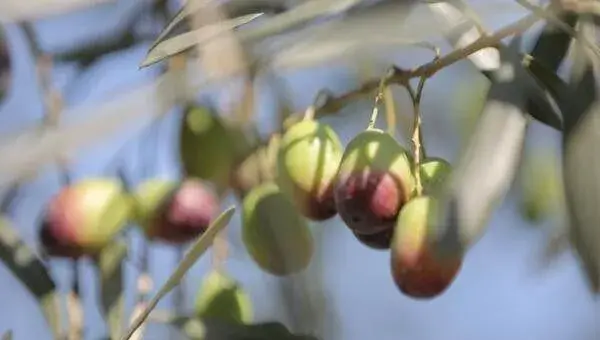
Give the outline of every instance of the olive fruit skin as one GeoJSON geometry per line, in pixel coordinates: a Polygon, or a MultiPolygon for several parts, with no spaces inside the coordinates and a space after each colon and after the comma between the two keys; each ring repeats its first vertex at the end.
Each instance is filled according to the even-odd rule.
{"type": "Polygon", "coordinates": [[[333,183],[342,155],[342,145],[336,133],[328,126],[313,120],[304,120],[291,126],[285,133],[281,141],[277,159],[277,183],[281,189],[292,201],[304,216],[315,221],[322,221],[331,218],[337,213],[333,194],[333,183]]]}
{"type": "Polygon", "coordinates": [[[379,250],[385,250],[390,248],[391,242],[393,235],[393,229],[389,229],[375,234],[360,234],[356,232],[352,232],[354,236],[359,242],[368,247],[372,249],[379,250]]]}
{"type": "Polygon", "coordinates": [[[212,182],[220,186],[225,186],[229,178],[229,174],[235,158],[236,143],[234,133],[228,129],[215,113],[208,108],[200,106],[189,106],[185,111],[181,123],[179,150],[183,169],[187,177],[193,177],[212,182]]]}
{"type": "Polygon", "coordinates": [[[440,295],[452,284],[462,265],[462,255],[454,254],[441,258],[434,249],[439,231],[434,222],[436,217],[437,202],[430,196],[421,196],[413,199],[405,205],[399,215],[391,246],[391,270],[394,281],[399,290],[406,295],[419,299],[430,299],[440,295]]]}
{"type": "Polygon", "coordinates": [[[401,147],[391,135],[380,130],[370,129],[359,134],[349,143],[344,152],[340,166],[334,182],[334,196],[336,207],[341,218],[350,229],[361,234],[374,234],[393,228],[398,214],[401,208],[410,198],[415,187],[409,157],[405,149],[401,147]]]}
{"type": "Polygon", "coordinates": [[[249,254],[256,264],[264,271],[277,276],[285,276],[301,272],[310,264],[314,251],[314,243],[312,235],[303,217],[296,209],[291,201],[285,196],[273,181],[262,184],[252,189],[243,201],[242,216],[242,240],[249,254]]]}
{"type": "Polygon", "coordinates": [[[153,240],[158,240],[173,244],[182,244],[192,241],[204,233],[220,209],[218,199],[210,188],[200,180],[190,178],[180,182],[164,179],[149,179],[136,188],[134,195],[135,209],[135,220],[142,228],[147,238],[153,240]]]}
{"type": "Polygon", "coordinates": [[[240,285],[227,275],[216,270],[212,270],[205,278],[196,297],[194,308],[196,316],[202,318],[217,319],[238,324],[247,324],[252,322],[253,314],[252,302],[250,298],[240,285]]]}
{"type": "Polygon", "coordinates": [[[440,191],[451,173],[452,169],[450,163],[443,159],[431,157],[426,159],[419,165],[421,181],[423,188],[423,194],[427,195],[430,194],[434,194],[440,191]]]}
{"type": "Polygon", "coordinates": [[[75,259],[87,255],[94,255],[111,242],[126,225],[131,215],[131,200],[120,181],[112,178],[94,178],[83,180],[63,188],[51,199],[43,216],[41,227],[39,233],[40,241],[45,251],[51,256],[71,258],[75,259]]]}

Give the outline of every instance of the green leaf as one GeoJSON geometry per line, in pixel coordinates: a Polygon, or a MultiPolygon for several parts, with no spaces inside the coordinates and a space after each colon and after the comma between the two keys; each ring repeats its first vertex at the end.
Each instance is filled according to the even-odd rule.
{"type": "Polygon", "coordinates": [[[192,246],[176,269],[171,275],[165,284],[160,288],[158,292],[148,304],[146,308],[136,319],[130,327],[126,335],[121,339],[126,340],[131,337],[138,327],[140,327],[161,299],[176,286],[177,286],[183,277],[187,272],[212,244],[213,240],[217,235],[230,221],[236,209],[232,205],[214,220],[206,231],[192,246]]]}
{"type": "MultiPolygon", "coordinates": [[[[259,40],[277,34],[283,33],[293,28],[323,16],[328,16],[338,14],[360,3],[362,0],[337,0],[331,1],[309,0],[287,11],[270,18],[263,23],[252,28],[247,29],[242,32],[238,36],[241,42],[247,42],[253,40],[259,40]]],[[[145,67],[165,59],[189,49],[193,46],[206,43],[220,34],[245,24],[257,18],[260,14],[253,14],[249,15],[245,15],[184,33],[156,44],[152,50],[150,50],[145,60],[142,62],[140,68],[145,67]]]]}
{"type": "Polygon", "coordinates": [[[208,25],[193,31],[184,33],[168,40],[160,41],[165,38],[160,36],[150,49],[146,57],[139,67],[142,68],[149,66],[167,58],[180,53],[196,45],[205,43],[222,33],[237,28],[254,20],[263,14],[254,14],[246,15],[214,24],[208,25]]]}
{"type": "Polygon", "coordinates": [[[177,317],[170,321],[170,324],[178,329],[190,339],[199,340],[317,340],[316,337],[301,335],[294,335],[282,324],[275,322],[270,322],[248,325],[237,324],[215,319],[204,319],[183,316],[177,317]]]}
{"type": "Polygon", "coordinates": [[[0,259],[11,272],[17,278],[24,284],[31,294],[35,296],[39,302],[43,313],[55,337],[60,336],[61,330],[59,300],[59,296],[54,283],[45,266],[31,249],[26,245],[8,220],[0,217],[0,259]]]}
{"type": "MultiPolygon", "coordinates": [[[[565,91],[566,83],[556,75],[557,71],[564,59],[569,49],[572,38],[571,34],[563,30],[557,30],[553,24],[547,23],[539,36],[530,53],[533,59],[529,60],[527,69],[534,79],[556,99],[565,91]]],[[[532,98],[528,104],[528,111],[531,116],[542,122],[548,122],[550,126],[560,130],[562,129],[562,116],[552,107],[548,103],[544,98],[532,98]]],[[[572,29],[577,23],[577,15],[567,12],[563,12],[558,18],[572,29]]]]}
{"type": "MultiPolygon", "coordinates": [[[[527,99],[527,93],[522,90],[521,83],[522,77],[518,72],[505,74],[502,68],[492,74],[493,83],[488,95],[487,101],[468,146],[462,155],[454,170],[447,191],[442,197],[441,224],[447,226],[440,236],[440,252],[463,253],[475,242],[479,239],[486,229],[490,215],[504,197],[514,180],[521,158],[528,122],[524,109],[527,99]]],[[[519,64],[520,57],[516,51],[520,43],[516,38],[508,48],[500,48],[502,64],[519,64]]]]}
{"type": "Polygon", "coordinates": [[[600,144],[600,102],[598,95],[597,80],[594,75],[595,71],[593,64],[587,62],[587,66],[579,80],[573,77],[569,85],[570,91],[557,101],[565,117],[565,127],[563,137],[563,172],[565,188],[565,196],[569,213],[569,239],[578,254],[591,290],[597,294],[600,294],[600,229],[598,225],[600,214],[597,203],[600,198],[600,154],[597,149],[600,144]]]}
{"type": "MultiPolygon", "coordinates": [[[[569,33],[559,29],[556,29],[555,24],[547,23],[540,34],[530,53],[535,60],[542,64],[542,66],[554,72],[556,72],[566,56],[571,43],[572,37],[569,33]]],[[[572,29],[574,28],[577,23],[577,15],[570,12],[564,12],[559,15],[559,19],[572,29]]]]}
{"type": "Polygon", "coordinates": [[[112,339],[118,339],[122,331],[124,302],[123,285],[124,281],[123,262],[127,255],[127,246],[123,241],[119,240],[107,245],[95,259],[100,281],[100,296],[102,309],[104,317],[108,325],[110,337],[112,339]]]}
{"type": "MultiPolygon", "coordinates": [[[[278,1],[252,1],[243,0],[239,1],[229,1],[222,4],[223,7],[230,17],[240,17],[248,15],[260,15],[269,12],[279,13],[285,11],[286,8],[278,1]]],[[[166,39],[174,30],[175,28],[191,15],[199,11],[202,7],[206,5],[206,2],[202,1],[188,1],[170,20],[153,43],[149,50],[151,50],[166,39]]]]}

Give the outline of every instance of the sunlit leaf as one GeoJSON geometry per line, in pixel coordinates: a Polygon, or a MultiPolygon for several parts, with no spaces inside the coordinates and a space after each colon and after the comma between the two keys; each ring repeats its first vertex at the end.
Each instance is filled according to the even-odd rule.
{"type": "MultiPolygon", "coordinates": [[[[561,93],[565,91],[566,84],[556,74],[569,49],[572,38],[571,34],[562,30],[556,30],[552,24],[546,24],[542,32],[539,36],[530,53],[533,59],[529,62],[528,69],[533,77],[555,98],[561,93]]],[[[555,108],[549,107],[550,103],[543,100],[531,100],[528,104],[528,112],[535,118],[540,121],[547,121],[551,123],[549,125],[562,130],[562,118],[558,113],[554,114],[548,114],[551,112],[557,112],[555,108]]],[[[572,13],[565,12],[558,17],[564,24],[573,29],[577,22],[577,16],[572,13]]]]}
{"type": "Polygon", "coordinates": [[[0,216],[0,259],[4,264],[12,273],[29,291],[38,300],[44,315],[55,337],[59,337],[61,330],[59,300],[59,296],[55,285],[46,268],[36,255],[22,240],[9,221],[0,216]]]}
{"type": "MultiPolygon", "coordinates": [[[[558,30],[551,24],[546,24],[535,43],[530,53],[531,56],[545,67],[552,71],[556,72],[566,56],[571,43],[572,37],[571,35],[563,30],[558,30]]],[[[560,14],[559,19],[571,28],[574,28],[577,22],[577,17],[575,14],[568,12],[560,14]]]]}
{"type": "MultiPolygon", "coordinates": [[[[323,16],[331,16],[342,12],[361,2],[361,0],[337,0],[331,1],[309,0],[287,11],[269,18],[259,25],[238,32],[238,38],[243,44],[253,40],[258,40],[285,32],[300,25],[323,16]]],[[[237,18],[184,33],[156,44],[142,63],[140,67],[144,67],[160,61],[186,50],[196,45],[203,44],[223,33],[242,25],[254,19],[249,20],[249,16],[242,16],[241,18],[237,18]]]]}
{"type": "Polygon", "coordinates": [[[270,322],[248,325],[236,324],[214,319],[202,319],[191,317],[177,317],[170,321],[170,324],[178,329],[190,339],[201,340],[293,340],[317,340],[317,338],[310,336],[292,334],[284,325],[274,322],[270,322]]]}
{"type": "MultiPolygon", "coordinates": [[[[504,197],[515,177],[521,158],[528,122],[524,109],[527,99],[526,94],[518,84],[520,80],[518,75],[509,69],[501,68],[492,74],[493,83],[488,94],[488,98],[473,134],[453,173],[443,204],[441,225],[447,226],[441,241],[441,251],[463,252],[481,237],[487,226],[490,215],[504,197]]],[[[502,62],[508,65],[519,64],[519,56],[516,52],[519,42],[514,40],[510,47],[501,49],[502,62]]]]}
{"type": "MultiPolygon", "coordinates": [[[[478,24],[481,20],[473,19],[474,12],[464,13],[464,9],[468,6],[461,1],[454,1],[430,3],[427,5],[432,12],[437,22],[449,28],[444,34],[454,48],[462,48],[480,38],[482,32],[478,31],[478,24]]],[[[497,48],[484,48],[468,56],[469,59],[481,70],[488,71],[497,69],[500,65],[500,56],[497,48]]]]}
{"type": "MultiPolygon", "coordinates": [[[[233,18],[245,17],[249,15],[255,15],[259,16],[264,13],[279,13],[285,11],[285,4],[278,1],[268,0],[253,1],[245,0],[231,0],[224,3],[223,6],[228,15],[233,18]]],[[[195,13],[209,2],[203,1],[187,1],[184,6],[172,17],[151,46],[149,50],[151,50],[173,33],[176,27],[180,26],[181,23],[191,15],[195,13]]]]}
{"type": "Polygon", "coordinates": [[[218,23],[206,26],[191,32],[184,33],[168,40],[156,43],[149,51],[146,57],[139,67],[141,68],[146,67],[186,50],[195,45],[204,43],[212,39],[221,33],[229,31],[254,20],[262,15],[261,13],[244,16],[218,23]]]}
{"type": "Polygon", "coordinates": [[[226,210],[213,221],[206,231],[191,247],[170,277],[148,304],[146,308],[132,324],[126,334],[122,339],[126,340],[130,338],[136,330],[145,320],[161,299],[176,286],[187,272],[197,261],[212,244],[214,239],[223,228],[227,226],[236,209],[232,206],[226,210]]]}
{"type": "Polygon", "coordinates": [[[122,333],[124,300],[123,287],[124,282],[123,262],[127,255],[127,247],[125,243],[121,241],[116,241],[104,248],[95,260],[100,280],[100,298],[104,317],[108,324],[110,335],[112,339],[117,339],[122,333]]]}
{"type": "MultiPolygon", "coordinates": [[[[477,30],[478,23],[466,15],[473,12],[462,13],[467,8],[463,1],[454,0],[450,2],[436,2],[428,5],[440,23],[453,28],[446,32],[445,36],[455,48],[461,48],[481,37],[481,33],[477,30]]],[[[527,111],[540,122],[560,130],[562,126],[562,119],[542,86],[526,75],[541,72],[540,67],[525,72],[529,67],[529,62],[522,65],[515,58],[511,64],[513,72],[517,73],[516,77],[519,81],[514,82],[530,93],[530,102],[527,111]]],[[[487,48],[470,55],[469,58],[475,65],[488,78],[493,75],[492,71],[497,70],[501,67],[499,50],[493,48],[487,48]]],[[[534,47],[534,53],[538,55],[547,48],[549,36],[543,34],[534,47]]],[[[558,48],[562,48],[565,41],[559,40],[551,46],[558,48]]],[[[565,51],[556,51],[557,55],[552,57],[548,61],[552,60],[563,55],[565,51]]],[[[517,56],[519,52],[516,48],[513,52],[513,56],[517,56]]]]}

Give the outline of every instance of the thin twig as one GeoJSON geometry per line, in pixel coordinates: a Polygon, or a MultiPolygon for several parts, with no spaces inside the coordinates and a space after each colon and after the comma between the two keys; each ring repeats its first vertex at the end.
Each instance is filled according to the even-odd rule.
{"type": "Polygon", "coordinates": [[[417,196],[421,195],[423,190],[420,172],[420,167],[423,156],[424,157],[421,126],[422,121],[420,105],[423,89],[427,78],[423,75],[420,79],[416,92],[409,83],[406,84],[406,88],[409,93],[413,103],[414,115],[413,131],[411,139],[413,144],[414,172],[416,183],[416,188],[417,196]]]}
{"type": "Polygon", "coordinates": [[[593,52],[598,56],[600,56],[600,49],[595,42],[591,41],[587,37],[578,35],[577,32],[566,23],[564,22],[556,15],[552,11],[531,3],[527,0],[516,0],[516,2],[533,13],[549,22],[578,40],[582,42],[593,52]]]}
{"type": "MultiPolygon", "coordinates": [[[[499,30],[493,34],[488,36],[483,36],[463,48],[457,49],[449,53],[442,57],[411,70],[403,70],[395,67],[395,72],[390,73],[386,81],[389,85],[393,83],[403,85],[413,78],[419,78],[423,76],[428,78],[444,68],[449,66],[482,49],[497,46],[503,39],[513,35],[520,34],[524,32],[541,19],[534,14],[531,14],[499,30]]],[[[380,83],[380,77],[366,82],[360,88],[337,97],[330,97],[323,106],[319,107],[317,111],[317,117],[336,112],[348,103],[364,96],[376,90],[380,83]]]]}

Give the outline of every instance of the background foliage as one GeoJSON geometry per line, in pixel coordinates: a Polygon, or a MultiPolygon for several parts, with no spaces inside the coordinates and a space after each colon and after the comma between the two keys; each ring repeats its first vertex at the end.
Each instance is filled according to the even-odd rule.
{"type": "Polygon", "coordinates": [[[596,138],[598,42],[596,35],[598,1],[395,1],[332,0],[191,2],[187,7],[176,1],[28,1],[0,1],[0,17],[10,65],[0,64],[0,133],[0,180],[4,218],[0,226],[0,256],[4,263],[2,289],[7,293],[1,326],[7,338],[119,338],[135,314],[154,302],[141,295],[160,297],[173,288],[150,314],[143,338],[193,337],[215,339],[269,338],[275,339],[303,338],[306,333],[321,339],[367,339],[513,338],[596,339],[600,334],[597,323],[600,305],[594,297],[600,289],[600,230],[598,226],[596,138]],[[251,121],[263,140],[281,129],[286,113],[298,118],[318,98],[315,117],[335,128],[345,146],[368,122],[377,88],[392,66],[397,67],[390,77],[396,110],[395,121],[381,113],[378,126],[395,125],[397,139],[410,149],[414,106],[402,86],[408,78],[430,77],[422,97],[423,139],[428,154],[447,158],[455,167],[439,220],[448,229],[441,248],[468,251],[461,272],[447,293],[426,303],[400,295],[389,276],[389,252],[377,252],[358,243],[338,218],[310,225],[316,242],[316,255],[305,273],[282,279],[261,272],[248,256],[240,235],[240,213],[228,208],[240,202],[233,194],[221,201],[222,219],[191,246],[183,263],[181,249],[154,243],[146,254],[146,243],[138,229],[130,229],[93,260],[72,261],[47,257],[37,239],[40,218],[51,197],[66,183],[96,176],[114,176],[132,188],[148,178],[180,179],[177,128],[185,100],[194,100],[214,108],[220,116],[251,121]],[[227,271],[249,292],[255,311],[255,326],[183,319],[194,309],[190,301],[219,254],[207,248],[229,219],[227,271]],[[154,284],[145,293],[138,276],[148,269],[154,284]],[[183,278],[184,269],[194,264],[191,274],[183,278]],[[433,61],[434,49],[441,57],[433,61]]]}

